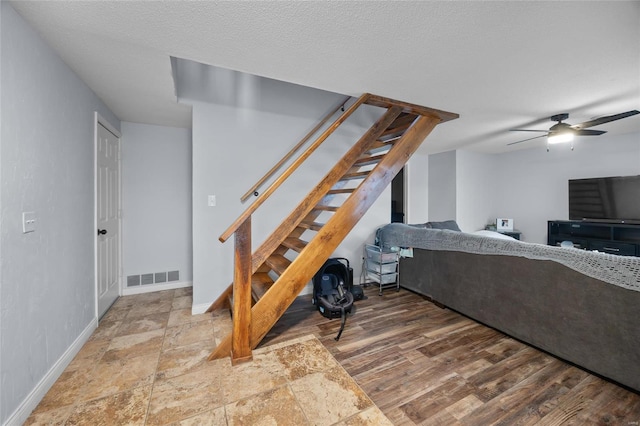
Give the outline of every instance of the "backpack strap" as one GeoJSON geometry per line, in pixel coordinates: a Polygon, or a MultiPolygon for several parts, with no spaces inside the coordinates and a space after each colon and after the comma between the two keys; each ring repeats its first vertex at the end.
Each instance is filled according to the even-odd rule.
{"type": "Polygon", "coordinates": [[[344,306],[342,306],[340,307],[341,311],[341,326],[337,335],[335,338],[336,341],[338,341],[344,329],[346,322],[347,313],[346,312],[344,306]]]}

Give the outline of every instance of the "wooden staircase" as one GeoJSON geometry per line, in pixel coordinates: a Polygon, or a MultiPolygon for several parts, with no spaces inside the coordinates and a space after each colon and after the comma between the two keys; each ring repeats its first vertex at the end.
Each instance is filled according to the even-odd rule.
{"type": "MultiPolygon", "coordinates": [[[[207,312],[222,308],[232,308],[233,330],[210,354],[209,360],[230,356],[233,364],[252,359],[251,350],[255,348],[391,181],[437,124],[457,118],[457,114],[450,113],[368,94],[364,94],[334,122],[283,172],[219,238],[222,243],[234,235],[235,243],[234,281],[209,308],[207,312]],[[358,108],[363,105],[372,105],[386,109],[385,113],[351,148],[256,250],[252,252],[251,241],[251,216],[294,170],[358,108]],[[314,234],[312,238],[301,238],[310,233],[314,234]]],[[[326,120],[335,113],[339,107],[324,119],[326,120]]]]}

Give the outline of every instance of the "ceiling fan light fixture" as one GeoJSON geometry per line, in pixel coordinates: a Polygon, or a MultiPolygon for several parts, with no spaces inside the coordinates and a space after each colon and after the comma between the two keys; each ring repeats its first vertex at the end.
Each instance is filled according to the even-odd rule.
{"type": "Polygon", "coordinates": [[[547,139],[548,144],[554,144],[567,143],[573,141],[575,135],[571,132],[564,132],[560,133],[550,134],[547,139]]]}
{"type": "Polygon", "coordinates": [[[614,121],[640,114],[640,110],[633,110],[625,112],[598,118],[585,122],[573,125],[562,122],[569,117],[568,113],[557,114],[550,117],[550,121],[556,121],[557,123],[550,127],[548,131],[529,129],[509,129],[513,131],[542,132],[547,134],[509,143],[506,145],[512,145],[540,138],[547,137],[547,144],[555,144],[571,142],[575,136],[596,136],[608,133],[603,130],[593,130],[588,128],[597,126],[614,121]]]}

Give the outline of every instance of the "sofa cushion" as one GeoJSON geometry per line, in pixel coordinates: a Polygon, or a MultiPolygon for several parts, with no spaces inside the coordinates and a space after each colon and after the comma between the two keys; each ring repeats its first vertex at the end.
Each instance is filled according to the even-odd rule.
{"type": "Polygon", "coordinates": [[[461,230],[457,224],[455,220],[445,220],[447,221],[429,222],[425,224],[427,228],[440,229],[444,229],[461,232],[461,230]]]}

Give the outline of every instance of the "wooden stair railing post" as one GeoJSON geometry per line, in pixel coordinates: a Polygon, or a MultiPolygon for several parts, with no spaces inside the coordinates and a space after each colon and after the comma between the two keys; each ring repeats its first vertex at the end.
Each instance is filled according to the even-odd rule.
{"type": "Polygon", "coordinates": [[[235,231],[234,281],[233,288],[233,319],[231,356],[232,364],[240,362],[248,361],[252,359],[252,348],[250,344],[252,318],[251,305],[252,307],[251,290],[251,255],[251,216],[235,231]]]}

